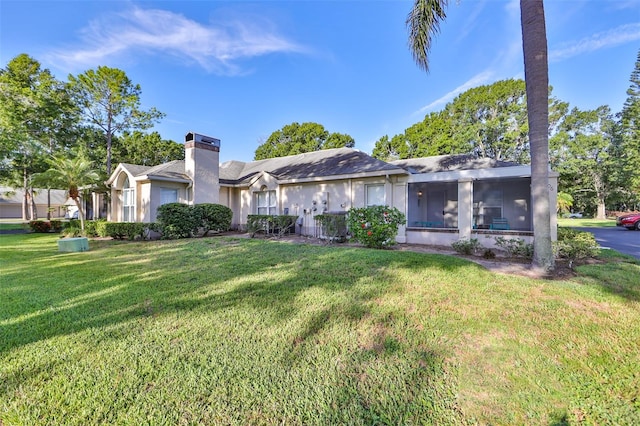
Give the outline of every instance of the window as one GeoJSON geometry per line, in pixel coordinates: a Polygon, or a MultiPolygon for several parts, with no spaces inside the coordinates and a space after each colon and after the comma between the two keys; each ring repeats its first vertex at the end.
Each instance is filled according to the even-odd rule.
{"type": "Polygon", "coordinates": [[[166,188],[162,188],[160,189],[161,201],[161,205],[164,204],[173,203],[178,202],[178,190],[176,189],[166,188]]]}
{"type": "Polygon", "coordinates": [[[385,189],[384,184],[378,184],[374,185],[366,185],[366,198],[365,202],[367,207],[372,206],[381,205],[385,205],[385,189]]]}
{"type": "Polygon", "coordinates": [[[265,188],[261,191],[256,193],[257,203],[257,214],[262,215],[276,215],[276,190],[270,190],[270,191],[265,188]]]}
{"type": "Polygon", "coordinates": [[[122,203],[123,208],[122,217],[123,222],[131,222],[135,221],[135,190],[130,184],[128,176],[124,183],[122,193],[123,198],[122,203]]]}

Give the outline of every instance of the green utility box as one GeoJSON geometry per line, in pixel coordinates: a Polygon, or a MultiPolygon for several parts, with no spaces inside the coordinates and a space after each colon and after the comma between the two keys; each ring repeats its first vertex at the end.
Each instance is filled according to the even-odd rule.
{"type": "Polygon", "coordinates": [[[88,251],[89,249],[88,239],[84,237],[80,237],[76,238],[66,238],[58,240],[58,247],[60,252],[81,252],[88,251]]]}

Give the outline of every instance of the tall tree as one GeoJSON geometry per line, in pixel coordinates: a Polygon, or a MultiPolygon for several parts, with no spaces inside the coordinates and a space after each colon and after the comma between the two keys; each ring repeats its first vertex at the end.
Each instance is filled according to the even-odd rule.
{"type": "Polygon", "coordinates": [[[345,147],[353,147],[356,143],[350,135],[335,133],[330,133],[320,124],[311,122],[301,123],[294,122],[272,133],[267,140],[258,147],[255,152],[254,159],[256,160],[293,155],[325,149],[345,147]]]}
{"type": "Polygon", "coordinates": [[[630,188],[635,196],[636,202],[640,200],[640,51],[639,49],[634,69],[631,74],[630,79],[630,85],[627,91],[628,96],[625,102],[620,116],[621,134],[621,146],[620,153],[622,156],[624,170],[628,179],[627,183],[631,182],[630,188]]]}
{"type": "Polygon", "coordinates": [[[163,118],[164,114],[154,108],[145,111],[140,108],[141,102],[141,87],[137,84],[133,84],[123,70],[101,66],[94,70],[89,70],[76,77],[69,75],[69,88],[81,110],[87,123],[100,129],[104,132],[106,143],[106,173],[110,176],[112,169],[112,139],[115,134],[128,130],[141,130],[150,128],[156,122],[163,118]]]}
{"type": "Polygon", "coordinates": [[[5,69],[0,70],[0,179],[4,177],[5,182],[15,186],[20,181],[19,187],[24,191],[23,210],[23,219],[36,219],[36,214],[33,201],[34,190],[32,184],[32,174],[46,170],[45,157],[70,146],[76,139],[72,137],[77,121],[76,110],[62,83],[55,79],[48,69],[42,69],[38,61],[25,54],[17,56],[8,63],[5,69]]]}
{"type": "Polygon", "coordinates": [[[81,229],[84,230],[84,211],[81,200],[81,191],[83,187],[91,186],[99,179],[99,175],[95,170],[93,164],[82,151],[72,158],[59,155],[48,159],[48,163],[50,167],[47,171],[38,176],[38,180],[48,183],[50,187],[54,187],[65,188],[69,197],[74,201],[78,210],[78,214],[81,224],[81,229]]]}
{"type": "Polygon", "coordinates": [[[608,106],[602,106],[594,110],[582,111],[575,107],[566,117],[560,127],[560,131],[551,139],[552,164],[560,173],[560,184],[564,190],[574,193],[574,198],[585,199],[595,204],[596,218],[601,219],[606,219],[606,202],[616,185],[616,170],[619,166],[619,160],[610,154],[613,144],[615,124],[608,106]]]}
{"type": "Polygon", "coordinates": [[[114,139],[113,150],[113,158],[118,162],[128,163],[149,166],[153,166],[175,160],[184,160],[184,145],[171,140],[163,140],[158,132],[153,132],[148,134],[138,131],[131,132],[124,132],[122,137],[114,139]]]}
{"type": "MultiPolygon", "coordinates": [[[[520,0],[521,18],[529,132],[531,149],[533,222],[534,230],[534,245],[533,266],[548,274],[553,270],[555,261],[551,241],[550,210],[548,183],[549,174],[548,161],[549,156],[548,149],[548,67],[546,31],[543,0],[520,0]]],[[[414,5],[406,20],[409,33],[409,46],[415,61],[425,71],[429,70],[428,56],[434,35],[438,33],[440,24],[446,17],[447,0],[414,0],[414,5]]]]}
{"type": "Polygon", "coordinates": [[[528,130],[525,82],[521,80],[509,79],[469,89],[455,98],[446,108],[455,126],[454,137],[463,145],[469,146],[478,157],[489,158],[504,161],[513,161],[528,164],[529,158],[528,130]]]}
{"type": "Polygon", "coordinates": [[[454,138],[453,129],[454,122],[446,111],[428,113],[423,120],[406,129],[403,134],[396,135],[392,138],[385,136],[378,140],[375,145],[372,156],[385,161],[390,160],[403,159],[428,156],[464,153],[470,152],[469,144],[461,143],[454,138]]]}

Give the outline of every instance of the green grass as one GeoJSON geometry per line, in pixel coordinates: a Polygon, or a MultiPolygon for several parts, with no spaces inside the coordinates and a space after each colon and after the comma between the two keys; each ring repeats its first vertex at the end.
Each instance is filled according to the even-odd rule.
{"type": "Polygon", "coordinates": [[[29,229],[29,228],[28,224],[24,223],[4,223],[0,222],[0,230],[10,230],[25,229],[29,229]]]}
{"type": "Polygon", "coordinates": [[[581,266],[579,276],[570,281],[547,281],[493,274],[463,259],[439,255],[293,244],[275,241],[221,238],[159,242],[90,241],[90,252],[58,254],[54,235],[31,234],[0,236],[0,424],[84,425],[89,424],[273,424],[314,425],[337,424],[639,424],[640,416],[640,264],[609,258],[610,264],[581,266]]]}
{"type": "Polygon", "coordinates": [[[617,222],[613,219],[603,219],[605,220],[589,218],[573,219],[564,219],[558,218],[558,226],[569,227],[615,227],[617,222]]]}

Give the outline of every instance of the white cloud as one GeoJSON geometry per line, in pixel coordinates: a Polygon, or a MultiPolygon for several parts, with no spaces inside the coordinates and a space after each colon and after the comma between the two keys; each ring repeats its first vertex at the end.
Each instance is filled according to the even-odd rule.
{"type": "Polygon", "coordinates": [[[484,84],[490,81],[494,75],[494,71],[486,70],[476,75],[451,91],[447,93],[438,99],[423,107],[413,113],[412,116],[418,115],[422,115],[440,106],[444,105],[455,98],[459,94],[464,92],[470,89],[484,84]]]}
{"type": "Polygon", "coordinates": [[[124,13],[111,15],[92,22],[82,31],[83,46],[76,49],[67,49],[55,52],[53,57],[71,66],[93,66],[101,64],[114,57],[120,56],[146,54],[151,56],[160,54],[172,56],[189,63],[196,63],[208,71],[223,74],[236,74],[242,71],[236,61],[274,53],[306,52],[305,48],[279,35],[271,23],[264,19],[252,17],[250,21],[235,20],[205,25],[175,13],[163,10],[135,8],[124,13]]]}
{"type": "Polygon", "coordinates": [[[597,33],[589,37],[576,41],[565,43],[556,48],[550,49],[549,56],[549,61],[552,62],[564,60],[581,54],[616,46],[623,44],[640,40],[640,23],[633,23],[620,26],[608,31],[597,33]]]}

